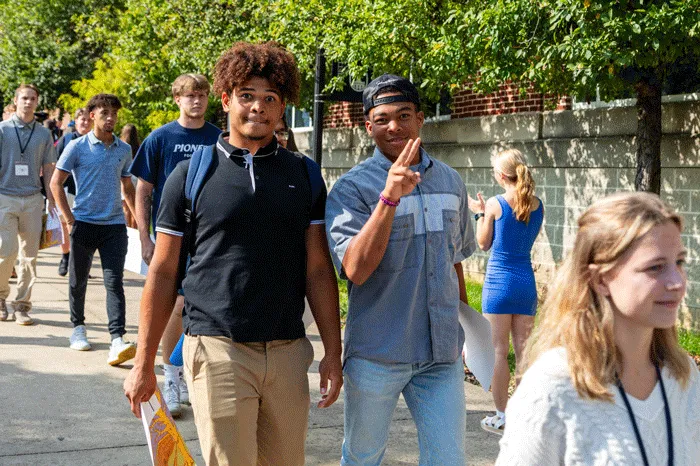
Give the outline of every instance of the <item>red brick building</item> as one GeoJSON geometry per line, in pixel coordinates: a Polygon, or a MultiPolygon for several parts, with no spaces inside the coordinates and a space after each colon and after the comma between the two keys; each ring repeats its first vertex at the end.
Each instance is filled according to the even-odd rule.
{"type": "MultiPolygon", "coordinates": [[[[520,94],[516,84],[502,84],[498,91],[488,94],[482,94],[466,89],[457,92],[452,98],[450,119],[519,113],[524,112],[540,112],[546,110],[566,110],[571,109],[572,102],[570,97],[564,97],[559,99],[555,96],[543,95],[530,88],[524,96],[520,94]]],[[[328,105],[324,119],[324,128],[344,128],[364,125],[364,117],[361,103],[339,102],[328,105]]]]}

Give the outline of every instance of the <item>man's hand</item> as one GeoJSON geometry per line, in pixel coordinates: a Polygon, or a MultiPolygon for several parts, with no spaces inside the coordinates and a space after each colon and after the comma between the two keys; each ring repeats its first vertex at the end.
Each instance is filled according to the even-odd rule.
{"type": "Polygon", "coordinates": [[[141,248],[142,258],[144,262],[148,265],[150,265],[154,252],[155,246],[154,242],[151,240],[150,236],[146,236],[141,238],[141,248]]]}
{"type": "Polygon", "coordinates": [[[141,419],[141,412],[140,403],[148,401],[156,390],[156,377],[153,370],[145,370],[140,367],[135,365],[129,373],[123,385],[124,392],[131,405],[131,410],[137,418],[141,419]]]}
{"type": "Polygon", "coordinates": [[[322,396],[317,406],[320,408],[328,408],[337,400],[343,383],[342,364],[339,356],[333,357],[326,355],[321,361],[319,365],[320,383],[320,391],[322,396]],[[328,390],[328,380],[331,384],[330,390],[328,390]]]}
{"type": "Polygon", "coordinates": [[[53,212],[56,207],[56,206],[55,202],[53,198],[49,199],[47,199],[48,205],[48,212],[51,213],[53,212]]]}
{"type": "Polygon", "coordinates": [[[385,198],[391,201],[398,202],[400,198],[410,193],[421,180],[419,172],[414,172],[409,168],[412,160],[414,160],[420,149],[421,139],[417,138],[416,140],[409,140],[402,152],[390,168],[385,187],[382,194],[385,198]]]}

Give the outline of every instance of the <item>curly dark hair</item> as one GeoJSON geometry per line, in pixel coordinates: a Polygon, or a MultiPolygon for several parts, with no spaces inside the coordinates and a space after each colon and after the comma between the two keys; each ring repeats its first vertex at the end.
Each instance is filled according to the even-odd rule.
{"type": "Polygon", "coordinates": [[[110,94],[101,93],[94,96],[90,99],[86,105],[88,112],[92,112],[98,108],[110,108],[118,110],[122,108],[122,105],[119,99],[116,95],[110,94]]]}
{"type": "Polygon", "coordinates": [[[284,102],[298,103],[300,84],[300,74],[295,60],[292,54],[279,44],[273,41],[263,43],[237,42],[218,59],[214,69],[214,92],[219,95],[225,92],[229,93],[236,87],[253,77],[259,77],[268,79],[272,85],[278,89],[284,102]]]}

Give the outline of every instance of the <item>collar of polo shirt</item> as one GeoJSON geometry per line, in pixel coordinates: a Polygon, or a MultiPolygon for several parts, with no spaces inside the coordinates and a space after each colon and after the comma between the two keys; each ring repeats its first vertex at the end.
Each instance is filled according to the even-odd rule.
{"type": "Polygon", "coordinates": [[[11,119],[18,128],[22,129],[31,125],[38,122],[37,121],[35,117],[32,121],[28,123],[24,121],[15,113],[13,113],[11,117],[11,119]]]}
{"type": "MultiPolygon", "coordinates": [[[[229,136],[230,132],[225,132],[220,135],[216,145],[218,149],[222,151],[228,158],[235,157],[239,157],[243,158],[250,153],[247,149],[243,149],[232,145],[225,139],[229,136]]],[[[278,151],[278,144],[276,138],[273,137],[269,144],[259,149],[257,153],[253,155],[255,158],[273,155],[278,151]]]]}

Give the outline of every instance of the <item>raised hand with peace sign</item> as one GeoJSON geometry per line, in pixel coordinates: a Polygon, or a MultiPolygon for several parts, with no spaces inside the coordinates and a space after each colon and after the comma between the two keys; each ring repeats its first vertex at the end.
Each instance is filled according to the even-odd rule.
{"type": "Polygon", "coordinates": [[[390,168],[385,187],[381,194],[385,198],[391,202],[398,203],[402,197],[412,192],[415,187],[421,180],[420,173],[412,171],[410,168],[411,162],[416,159],[420,149],[421,141],[420,137],[415,139],[409,139],[404,149],[390,168]]]}

